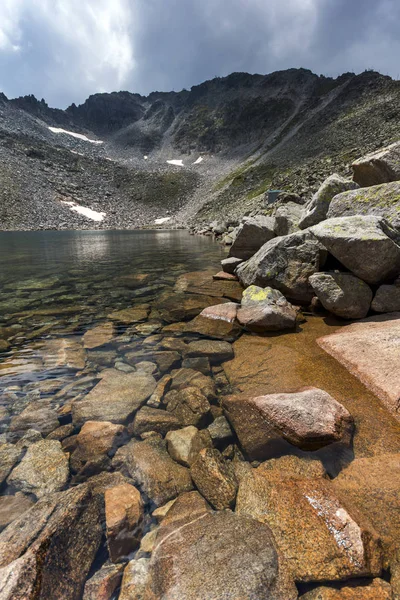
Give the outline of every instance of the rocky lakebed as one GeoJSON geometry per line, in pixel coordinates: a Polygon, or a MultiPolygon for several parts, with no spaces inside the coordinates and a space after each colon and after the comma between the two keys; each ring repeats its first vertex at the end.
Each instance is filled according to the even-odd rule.
{"type": "Polygon", "coordinates": [[[400,598],[400,237],[394,191],[400,180],[400,152],[397,145],[354,165],[354,181],[331,175],[306,206],[293,194],[281,194],[272,211],[248,216],[238,225],[214,223],[196,236],[186,231],[4,232],[0,238],[0,599],[121,600],[395,600],[400,598]]]}

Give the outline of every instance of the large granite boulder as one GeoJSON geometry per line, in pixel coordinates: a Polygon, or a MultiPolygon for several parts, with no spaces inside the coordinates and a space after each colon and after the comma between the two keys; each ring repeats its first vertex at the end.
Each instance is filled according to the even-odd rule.
{"type": "Polygon", "coordinates": [[[299,226],[301,229],[305,229],[318,223],[326,219],[331,201],[336,195],[349,190],[353,190],[359,187],[358,184],[337,174],[333,174],[326,179],[318,190],[304,208],[304,214],[300,221],[299,226]]]}
{"type": "Polygon", "coordinates": [[[141,559],[131,560],[124,569],[120,593],[117,600],[143,600],[148,580],[149,558],[139,558],[141,559]]]}
{"type": "Polygon", "coordinates": [[[277,207],[274,213],[275,223],[275,232],[276,236],[282,236],[291,234],[299,230],[299,223],[303,213],[303,207],[296,203],[289,202],[289,203],[277,207]]]}
{"type": "Polygon", "coordinates": [[[150,438],[141,442],[133,442],[129,444],[126,456],[126,465],[133,480],[156,505],[160,506],[182,493],[193,489],[190,473],[188,469],[175,462],[170,456],[167,451],[165,442],[157,438],[150,438]]]}
{"type": "Polygon", "coordinates": [[[7,483],[15,488],[28,494],[34,494],[38,499],[53,492],[62,490],[66,486],[69,475],[69,466],[68,455],[64,453],[60,442],[55,440],[42,440],[29,447],[21,462],[13,469],[7,479],[7,483]]]}
{"type": "Polygon", "coordinates": [[[67,598],[71,600],[81,600],[86,578],[100,544],[102,533],[100,519],[100,497],[92,495],[89,485],[83,484],[61,493],[50,494],[37,502],[32,508],[11,524],[0,535],[0,595],[3,600],[22,600],[30,598],[42,600],[67,598]]]}
{"type": "Polygon", "coordinates": [[[326,251],[320,242],[308,231],[304,231],[281,237],[276,238],[264,244],[256,254],[237,268],[237,275],[244,286],[256,285],[262,287],[270,286],[279,290],[291,301],[302,303],[310,302],[314,294],[308,280],[311,275],[321,270],[326,260],[326,251]]]}
{"type": "Polygon", "coordinates": [[[334,314],[343,318],[350,319],[360,319],[366,317],[370,307],[373,295],[370,287],[360,279],[349,273],[316,273],[309,278],[310,283],[322,305],[328,310],[334,314]]]}
{"type": "Polygon", "coordinates": [[[229,251],[229,256],[246,260],[248,259],[267,242],[276,236],[274,229],[275,227],[275,221],[273,218],[259,215],[255,217],[246,217],[238,228],[235,239],[229,251]]]}
{"type": "Polygon", "coordinates": [[[332,218],[356,215],[369,215],[380,216],[384,218],[399,232],[400,226],[400,181],[360,189],[339,194],[333,198],[328,211],[327,218],[332,218]]]}
{"type": "Polygon", "coordinates": [[[384,313],[400,311],[400,285],[381,285],[376,292],[371,305],[372,310],[379,313],[384,313]]]}
{"type": "Polygon", "coordinates": [[[354,508],[344,503],[340,496],[337,496],[329,481],[323,478],[312,479],[308,478],[283,478],[267,471],[261,472],[257,469],[247,473],[240,481],[236,507],[238,514],[251,516],[261,522],[269,525],[280,550],[289,563],[289,567],[296,581],[307,581],[346,580],[351,577],[380,575],[382,566],[382,558],[379,537],[371,525],[360,516],[354,508]]]}
{"type": "Polygon", "coordinates": [[[241,307],[238,311],[237,318],[240,323],[247,328],[254,331],[277,331],[287,329],[292,329],[295,327],[297,314],[296,310],[286,299],[281,292],[270,287],[262,288],[251,284],[244,292],[242,298],[241,307]]]}
{"type": "Polygon", "coordinates": [[[193,481],[200,492],[213,507],[218,510],[232,508],[235,502],[238,485],[231,463],[225,460],[219,451],[215,449],[204,448],[199,453],[196,459],[191,466],[190,471],[193,481]]]}
{"type": "Polygon", "coordinates": [[[352,165],[354,181],[363,187],[372,186],[383,183],[400,180],[400,143],[398,142],[371,153],[355,161],[352,165]]]}
{"type": "Polygon", "coordinates": [[[166,600],[219,600],[223,598],[227,600],[254,600],[296,600],[297,592],[278,551],[269,528],[265,525],[243,515],[238,515],[228,512],[204,513],[194,519],[190,514],[186,521],[182,519],[160,528],[150,562],[148,589],[144,595],[144,599],[162,598],[166,600]]]}
{"type": "Polygon", "coordinates": [[[398,419],[398,413],[400,394],[400,380],[398,375],[400,367],[400,312],[384,315],[374,316],[341,328],[333,333],[318,339],[317,343],[327,352],[347,368],[351,373],[357,377],[382,400],[398,419]]]}
{"type": "Polygon", "coordinates": [[[140,407],[151,395],[156,387],[156,381],[151,375],[140,373],[124,373],[115,369],[110,369],[102,372],[102,379],[89,393],[80,400],[74,402],[72,408],[73,422],[78,425],[88,421],[109,421],[113,423],[123,423],[137,411],[140,407]]]}
{"type": "Polygon", "coordinates": [[[400,252],[399,237],[391,226],[382,217],[356,215],[356,216],[333,218],[324,221],[310,229],[313,235],[326,247],[329,252],[355,275],[369,284],[376,284],[397,276],[400,272],[400,252]]]}

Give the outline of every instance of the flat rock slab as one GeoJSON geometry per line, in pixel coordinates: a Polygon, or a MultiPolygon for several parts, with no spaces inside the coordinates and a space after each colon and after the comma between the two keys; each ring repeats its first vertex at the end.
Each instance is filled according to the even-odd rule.
{"type": "Polygon", "coordinates": [[[318,339],[318,344],[327,352],[347,368],[351,373],[357,377],[382,400],[390,411],[399,419],[400,387],[400,312],[366,318],[368,319],[343,327],[332,334],[318,339]]]}
{"type": "Polygon", "coordinates": [[[105,370],[102,380],[81,400],[74,402],[72,410],[74,424],[80,424],[88,420],[95,421],[109,421],[113,423],[124,423],[151,395],[156,387],[156,381],[151,375],[140,373],[126,373],[113,369],[105,370]]]}
{"type": "Polygon", "coordinates": [[[235,281],[217,281],[212,278],[214,273],[206,271],[197,271],[181,275],[177,280],[175,286],[175,291],[196,294],[203,294],[214,297],[225,298],[236,301],[240,300],[243,289],[239,282],[235,281]]]}
{"type": "Polygon", "coordinates": [[[83,337],[83,344],[85,348],[90,349],[96,348],[108,343],[111,341],[114,335],[114,325],[111,321],[107,323],[104,323],[88,330],[83,337]]]}

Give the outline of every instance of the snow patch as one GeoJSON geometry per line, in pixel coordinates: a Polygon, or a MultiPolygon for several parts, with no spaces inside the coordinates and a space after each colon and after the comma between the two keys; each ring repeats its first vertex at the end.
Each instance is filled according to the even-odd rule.
{"type": "Polygon", "coordinates": [[[192,164],[194,165],[199,164],[204,160],[204,158],[200,156],[201,157],[198,157],[196,161],[192,164]]]}
{"type": "Polygon", "coordinates": [[[148,156],[146,155],[145,154],[143,158],[145,159],[143,160],[148,160],[148,156]]]}
{"type": "Polygon", "coordinates": [[[106,216],[106,212],[101,212],[95,211],[87,207],[82,206],[72,201],[66,201],[62,200],[61,202],[66,205],[70,207],[71,210],[75,212],[95,221],[103,221],[104,217],[106,216]]]}
{"type": "Polygon", "coordinates": [[[103,144],[104,142],[99,140],[95,140],[89,139],[86,135],[77,133],[75,132],[68,131],[61,128],[51,127],[49,126],[48,128],[51,132],[56,133],[63,133],[84,141],[87,141],[94,144],[103,144]]]}
{"type": "Polygon", "coordinates": [[[182,159],[174,159],[170,160],[165,161],[169,164],[183,167],[184,166],[183,161],[182,159]]]}
{"type": "Polygon", "coordinates": [[[161,224],[165,223],[171,220],[171,217],[166,217],[164,218],[159,218],[154,221],[154,223],[158,225],[161,224]]]}

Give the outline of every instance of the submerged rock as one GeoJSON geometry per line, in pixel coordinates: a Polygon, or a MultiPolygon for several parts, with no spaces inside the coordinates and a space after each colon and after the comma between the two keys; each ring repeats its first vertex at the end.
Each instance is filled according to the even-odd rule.
{"type": "Polygon", "coordinates": [[[222,341],[204,340],[190,342],[186,350],[185,356],[189,358],[205,357],[208,358],[211,364],[219,364],[225,361],[230,360],[234,357],[233,347],[230,343],[222,341]]]}
{"type": "Polygon", "coordinates": [[[398,275],[400,271],[400,249],[396,233],[390,225],[383,219],[378,216],[354,216],[329,219],[309,229],[312,233],[327,249],[330,253],[355,275],[369,284],[376,284],[398,275]]]}
{"type": "Polygon", "coordinates": [[[180,391],[172,389],[166,396],[165,401],[167,405],[167,410],[177,418],[183,426],[200,426],[204,424],[210,411],[210,405],[208,399],[199,388],[190,385],[180,391]]]}
{"type": "Polygon", "coordinates": [[[251,284],[244,292],[242,298],[241,307],[237,314],[238,321],[244,326],[251,330],[258,331],[275,331],[295,328],[297,311],[286,299],[281,292],[270,287],[262,288],[251,284]]]}
{"type": "Polygon", "coordinates": [[[396,181],[400,179],[400,143],[397,142],[386,147],[371,153],[357,160],[352,164],[353,174],[353,178],[361,187],[372,186],[387,182],[396,181]]]}
{"type": "Polygon", "coordinates": [[[349,273],[316,273],[309,278],[310,283],[322,305],[328,310],[334,314],[343,318],[350,319],[360,319],[366,317],[370,307],[373,295],[370,287],[360,279],[349,273]]]}
{"type": "Polygon", "coordinates": [[[110,488],[105,491],[105,511],[107,544],[111,561],[114,563],[126,561],[129,555],[139,546],[143,531],[143,517],[144,515],[143,504],[140,493],[135,487],[127,483],[124,483],[110,488]]]}
{"type": "Polygon", "coordinates": [[[346,179],[335,173],[326,179],[310,201],[306,205],[304,208],[305,212],[299,224],[300,228],[304,229],[317,224],[327,218],[328,212],[331,202],[334,197],[342,192],[355,189],[359,187],[358,184],[350,180],[346,179]]]}
{"type": "Polygon", "coordinates": [[[46,599],[55,598],[67,598],[71,600],[80,600],[86,578],[101,541],[100,508],[100,498],[92,495],[89,486],[83,484],[67,491],[46,496],[4,530],[0,535],[0,589],[5,600],[12,600],[30,598],[46,599]]]}
{"type": "Polygon", "coordinates": [[[181,428],[181,422],[176,416],[165,410],[144,406],[136,414],[132,429],[133,435],[140,437],[143,434],[147,432],[155,432],[164,436],[169,432],[181,428]]]}
{"type": "Polygon", "coordinates": [[[238,228],[235,239],[229,251],[229,257],[233,257],[247,260],[267,242],[276,236],[274,229],[276,221],[272,218],[259,215],[255,217],[246,217],[238,228]]]}
{"type": "Polygon", "coordinates": [[[236,510],[241,515],[249,515],[270,527],[279,548],[286,559],[296,581],[308,581],[345,580],[351,577],[364,576],[376,576],[380,574],[382,565],[381,549],[378,535],[368,523],[337,497],[329,481],[322,478],[314,479],[283,479],[279,476],[273,477],[265,475],[257,470],[247,474],[240,482],[236,510]]]}
{"type": "Polygon", "coordinates": [[[188,426],[181,429],[167,433],[166,438],[168,450],[169,454],[174,460],[187,467],[191,466],[200,451],[205,448],[212,448],[212,442],[209,432],[203,430],[199,430],[193,426],[188,426]]]}
{"type": "Polygon", "coordinates": [[[346,584],[334,587],[324,586],[318,587],[302,596],[302,600],[392,600],[392,594],[391,587],[388,583],[381,579],[375,579],[372,581],[366,581],[365,583],[360,581],[346,583],[346,584]]]}
{"type": "Polygon", "coordinates": [[[38,499],[53,492],[61,490],[66,486],[69,475],[68,456],[62,451],[62,447],[60,441],[50,440],[42,440],[30,446],[27,451],[20,464],[13,469],[7,480],[7,483],[26,493],[33,493],[38,499]]]}
{"type": "Polygon", "coordinates": [[[115,592],[120,585],[122,578],[124,566],[122,565],[107,564],[97,571],[92,577],[86,581],[82,600],[111,600],[115,592]]]}
{"type": "Polygon", "coordinates": [[[14,495],[8,495],[0,496],[0,532],[13,521],[18,518],[24,513],[32,507],[34,503],[31,499],[20,492],[18,492],[14,495]]]}
{"type": "Polygon", "coordinates": [[[209,503],[217,510],[221,510],[234,507],[238,485],[232,465],[224,459],[218,450],[206,448],[200,451],[196,459],[192,464],[190,470],[191,476],[196,486],[209,503]]]}
{"type": "Polygon", "coordinates": [[[268,527],[250,518],[228,512],[216,512],[188,518],[161,528],[150,562],[149,581],[144,598],[155,598],[195,600],[205,599],[210,600],[233,599],[250,600],[256,598],[262,600],[293,600],[297,598],[297,592],[276,548],[274,540],[268,527]],[[184,524],[184,536],[181,529],[184,524]]]}
{"type": "Polygon", "coordinates": [[[85,368],[86,356],[85,351],[82,345],[78,341],[71,338],[62,338],[58,339],[52,339],[41,343],[40,348],[45,368],[51,369],[63,367],[79,370],[85,368]]]}
{"type": "Polygon", "coordinates": [[[126,436],[125,427],[105,421],[86,421],[76,438],[76,449],[70,457],[71,468],[75,471],[80,471],[86,464],[104,457],[112,456],[118,447],[124,443],[126,436]]]}
{"type": "Polygon", "coordinates": [[[14,416],[11,420],[9,428],[9,438],[13,439],[17,439],[21,437],[29,430],[34,430],[39,432],[45,436],[49,434],[58,428],[60,424],[58,418],[57,412],[51,406],[48,401],[39,401],[37,402],[32,402],[18,415],[14,416]]]}
{"type": "Polygon", "coordinates": [[[89,420],[94,421],[109,421],[113,423],[123,423],[136,412],[145,401],[149,398],[156,388],[156,381],[151,375],[140,373],[124,373],[114,369],[110,369],[102,372],[102,379],[83,399],[74,401],[72,408],[73,422],[77,425],[89,420]]]}
{"type": "Polygon", "coordinates": [[[238,266],[237,273],[239,279],[245,287],[252,285],[263,287],[269,286],[278,290],[292,301],[302,303],[310,302],[314,294],[308,280],[310,276],[322,268],[326,259],[326,252],[323,247],[309,231],[304,231],[281,237],[276,238],[266,243],[250,260],[238,266]]]}
{"type": "Polygon", "coordinates": [[[83,342],[84,348],[91,349],[99,347],[106,344],[110,342],[114,336],[114,324],[110,322],[109,323],[105,323],[88,330],[83,337],[83,342]]]}
{"type": "Polygon", "coordinates": [[[129,324],[141,322],[146,320],[150,311],[150,304],[143,304],[139,305],[113,312],[107,315],[109,319],[123,323],[128,325],[129,324]]]}

